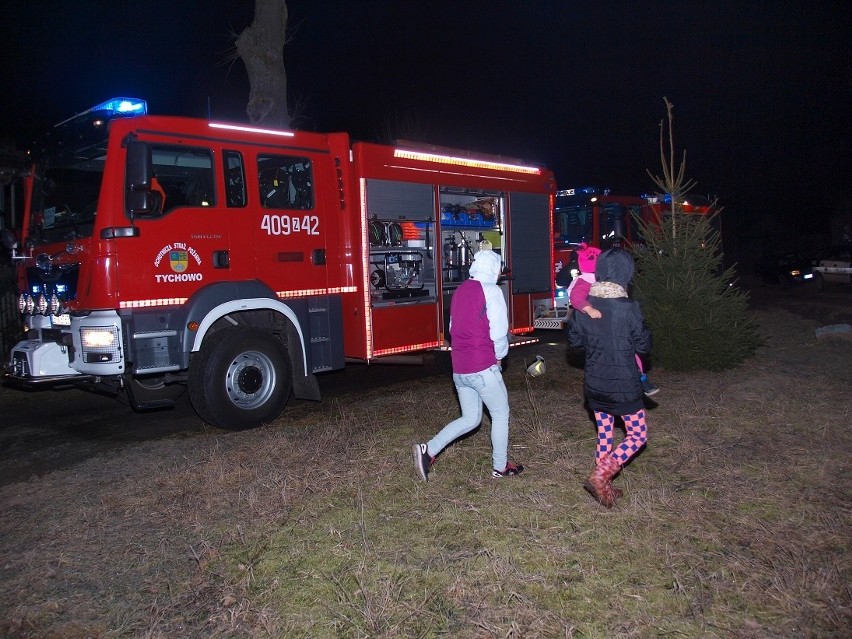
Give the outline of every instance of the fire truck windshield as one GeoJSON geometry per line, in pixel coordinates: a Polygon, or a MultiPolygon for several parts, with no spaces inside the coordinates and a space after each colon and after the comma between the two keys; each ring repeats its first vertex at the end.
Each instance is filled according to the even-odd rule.
{"type": "Polygon", "coordinates": [[[90,149],[85,156],[66,156],[61,159],[50,158],[38,168],[34,182],[33,202],[30,220],[29,239],[37,244],[46,244],[90,236],[93,228],[105,161],[105,154],[103,150],[90,149]]]}
{"type": "Polygon", "coordinates": [[[640,212],[639,205],[628,205],[616,202],[608,202],[596,204],[569,204],[561,203],[558,197],[554,213],[554,236],[556,247],[578,245],[584,242],[597,246],[607,246],[629,237],[637,238],[639,234],[638,224],[636,219],[640,212]]]}
{"type": "Polygon", "coordinates": [[[557,206],[554,215],[554,236],[557,242],[565,245],[578,244],[582,242],[591,241],[593,230],[593,212],[590,206],[557,206]]]}

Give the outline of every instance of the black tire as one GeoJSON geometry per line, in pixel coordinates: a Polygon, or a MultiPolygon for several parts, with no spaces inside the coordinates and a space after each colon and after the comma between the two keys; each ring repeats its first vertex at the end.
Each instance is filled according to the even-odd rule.
{"type": "Polygon", "coordinates": [[[195,357],[190,367],[189,382],[190,401],[198,414],[206,423],[228,430],[242,430],[256,427],[275,420],[284,408],[292,392],[292,373],[290,359],[282,342],[271,334],[255,328],[231,327],[214,333],[206,338],[199,353],[195,357]]]}
{"type": "Polygon", "coordinates": [[[124,388],[131,407],[137,411],[143,411],[170,407],[174,406],[175,401],[186,392],[186,385],[182,383],[166,383],[165,376],[161,375],[138,377],[126,376],[124,388]]]}
{"type": "Polygon", "coordinates": [[[439,350],[433,351],[435,361],[440,372],[452,378],[453,372],[451,355],[451,351],[439,350]]]}
{"type": "Polygon", "coordinates": [[[813,278],[813,284],[817,291],[821,291],[824,287],[824,279],[821,273],[818,271],[813,273],[814,277],[813,278]]]}

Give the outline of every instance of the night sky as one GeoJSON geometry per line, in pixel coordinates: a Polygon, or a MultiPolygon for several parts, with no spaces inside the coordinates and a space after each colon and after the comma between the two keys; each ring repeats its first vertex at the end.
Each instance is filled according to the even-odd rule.
{"type": "MultiPolygon", "coordinates": [[[[322,131],[346,130],[356,139],[380,141],[407,137],[542,163],[554,170],[560,187],[595,186],[626,194],[652,193],[654,186],[646,170],[659,174],[658,122],[665,117],[664,95],[675,104],[676,148],[687,151],[687,174],[698,182],[695,193],[717,195],[725,208],[725,226],[750,241],[780,234],[780,241],[828,229],[825,211],[849,201],[852,125],[852,3],[775,1],[663,2],[573,2],[566,0],[289,0],[290,34],[285,53],[291,108],[295,106],[298,128],[322,131]]],[[[109,97],[121,95],[145,97],[152,112],[244,121],[249,88],[242,61],[228,62],[233,37],[252,21],[254,0],[148,0],[142,2],[7,0],[0,16],[2,85],[0,96],[0,136],[24,146],[46,128],[109,97]]]]}

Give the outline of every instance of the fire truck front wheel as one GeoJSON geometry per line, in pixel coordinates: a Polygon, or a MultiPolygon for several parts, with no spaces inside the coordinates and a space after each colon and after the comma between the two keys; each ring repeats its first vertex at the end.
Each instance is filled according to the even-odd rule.
{"type": "Polygon", "coordinates": [[[292,374],[290,360],[283,343],[271,334],[255,328],[235,327],[215,332],[207,337],[190,367],[189,384],[190,400],[198,415],[211,425],[231,430],[239,430],[256,427],[276,419],[285,406],[292,392],[292,374]]]}

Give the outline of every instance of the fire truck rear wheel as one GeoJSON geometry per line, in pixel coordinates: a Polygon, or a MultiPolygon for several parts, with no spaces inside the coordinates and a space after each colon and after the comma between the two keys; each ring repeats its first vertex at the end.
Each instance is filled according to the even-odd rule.
{"type": "Polygon", "coordinates": [[[219,331],[208,336],[190,368],[189,383],[190,400],[199,416],[209,424],[231,430],[239,430],[256,427],[276,419],[285,406],[292,392],[292,374],[290,360],[283,343],[274,336],[256,328],[234,327],[219,331]]]}

